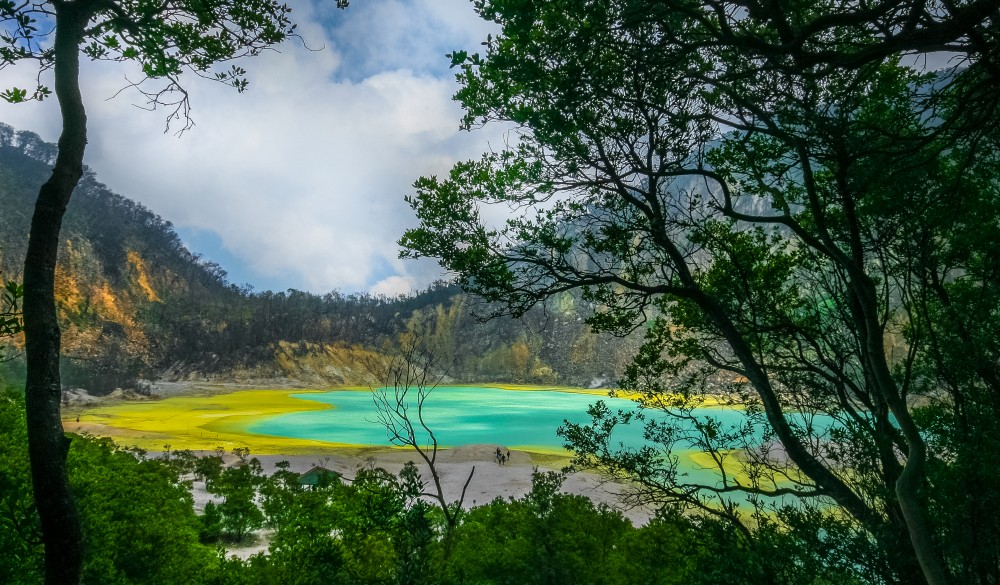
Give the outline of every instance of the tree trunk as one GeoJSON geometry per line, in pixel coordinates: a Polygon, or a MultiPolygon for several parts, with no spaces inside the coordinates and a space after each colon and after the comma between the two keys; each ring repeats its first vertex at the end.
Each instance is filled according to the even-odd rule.
{"type": "Polygon", "coordinates": [[[70,489],[66,467],[69,440],[65,437],[60,414],[61,386],[59,369],[60,339],[54,296],[54,280],[62,219],[71,195],[83,173],[83,159],[86,142],[86,116],[79,85],[79,49],[89,17],[89,2],[56,3],[55,64],[55,91],[61,110],[63,126],[58,145],[58,155],[51,177],[40,189],[31,223],[24,270],[24,295],[23,308],[27,366],[26,383],[26,407],[29,453],[35,502],[39,513],[45,554],[45,585],[74,585],[80,582],[82,560],[82,537],[80,521],[70,489]]]}
{"type": "Polygon", "coordinates": [[[921,488],[926,481],[926,444],[892,375],[885,354],[885,342],[880,323],[874,283],[860,269],[856,269],[850,281],[857,295],[856,321],[863,340],[862,356],[867,362],[864,367],[868,371],[882,398],[895,418],[906,444],[906,460],[894,486],[887,486],[894,490],[915,555],[928,585],[949,585],[949,576],[934,540],[920,494],[921,488]]]}

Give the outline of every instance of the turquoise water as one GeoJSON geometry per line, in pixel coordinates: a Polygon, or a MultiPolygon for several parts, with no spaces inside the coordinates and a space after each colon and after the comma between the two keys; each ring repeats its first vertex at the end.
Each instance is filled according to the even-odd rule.
{"type": "MultiPolygon", "coordinates": [[[[556,435],[556,429],[567,420],[576,423],[588,423],[587,406],[602,399],[611,410],[634,410],[636,406],[631,400],[557,391],[515,391],[484,387],[450,386],[436,388],[425,402],[424,419],[437,437],[441,448],[473,444],[497,444],[509,447],[557,451],[563,448],[563,440],[556,435]]],[[[389,446],[385,428],[377,421],[377,413],[370,391],[336,391],[320,394],[292,394],[294,398],[331,404],[332,409],[289,413],[264,419],[250,426],[248,430],[253,433],[301,439],[369,446],[389,446]]],[[[631,447],[643,445],[642,428],[635,424],[615,430],[614,440],[631,447]]],[[[740,412],[722,408],[699,409],[701,414],[717,418],[724,424],[738,424],[743,418],[740,412]]],[[[411,413],[415,415],[416,407],[411,405],[411,413]]]]}
{"type": "MultiPolygon", "coordinates": [[[[565,453],[563,440],[556,435],[556,429],[567,421],[584,424],[589,423],[588,406],[602,399],[610,410],[636,410],[636,404],[630,400],[558,391],[515,391],[485,387],[455,386],[436,388],[425,402],[424,419],[437,436],[440,446],[445,448],[473,444],[498,444],[511,449],[565,453]]],[[[384,447],[390,445],[384,426],[379,422],[371,391],[335,391],[319,394],[291,394],[295,398],[329,404],[332,409],[289,413],[260,420],[248,428],[251,433],[362,446],[384,447]]],[[[673,451],[678,479],[682,483],[720,486],[718,470],[703,467],[690,458],[692,453],[682,438],[673,451]]],[[[748,423],[744,411],[718,407],[697,408],[699,419],[714,419],[721,434],[748,423]]],[[[641,422],[628,425],[619,425],[612,436],[612,446],[622,445],[635,449],[646,444],[641,422]]],[[[809,420],[819,432],[833,424],[831,418],[818,416],[809,420]]],[[[724,498],[750,510],[746,495],[729,494],[724,498]]],[[[675,421],[682,436],[692,431],[690,422],[675,421]]],[[[787,415],[793,424],[804,425],[806,421],[800,415],[787,415]]],[[[763,429],[756,425],[752,432],[759,441],[763,436],[763,429]]],[[[646,411],[647,416],[663,421],[666,415],[646,411]]],[[[416,405],[411,403],[409,413],[416,417],[416,405]]],[[[417,435],[421,444],[427,444],[426,435],[417,435]]]]}

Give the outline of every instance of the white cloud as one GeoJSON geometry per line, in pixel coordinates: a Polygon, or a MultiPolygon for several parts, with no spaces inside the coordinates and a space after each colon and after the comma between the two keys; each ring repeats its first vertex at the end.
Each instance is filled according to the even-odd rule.
{"type": "Polygon", "coordinates": [[[414,289],[416,282],[412,277],[391,276],[380,281],[370,288],[370,293],[377,295],[383,295],[390,298],[405,294],[414,289]]]}
{"type": "Polygon", "coordinates": [[[351,5],[346,18],[335,20],[335,47],[350,57],[352,67],[340,73],[352,79],[382,71],[399,68],[442,74],[450,68],[445,54],[457,49],[476,51],[489,33],[495,32],[497,26],[475,16],[470,0],[364,0],[351,5]]]}
{"type": "MultiPolygon", "coordinates": [[[[85,63],[83,82],[91,125],[87,161],[113,190],[138,200],[178,226],[216,231],[227,250],[261,276],[294,275],[287,287],[323,292],[333,289],[401,292],[403,287],[422,287],[442,274],[432,262],[400,262],[396,240],[415,221],[403,198],[418,175],[445,173],[456,160],[477,157],[487,146],[488,132],[458,133],[460,107],[450,99],[457,88],[440,47],[451,44],[456,48],[479,42],[489,29],[463,0],[368,0],[329,15],[327,6],[303,2],[293,6],[305,44],[290,42],[245,64],[250,73],[250,89],[244,96],[212,82],[194,78],[184,80],[192,96],[196,126],[181,137],[163,133],[164,112],[146,112],[129,105],[139,97],[128,93],[106,102],[122,85],[122,68],[108,63],[85,63]],[[327,29],[320,24],[329,18],[334,24],[327,29]]],[[[20,128],[34,130],[50,141],[57,139],[58,117],[52,101],[2,109],[0,119],[20,128]]]]}

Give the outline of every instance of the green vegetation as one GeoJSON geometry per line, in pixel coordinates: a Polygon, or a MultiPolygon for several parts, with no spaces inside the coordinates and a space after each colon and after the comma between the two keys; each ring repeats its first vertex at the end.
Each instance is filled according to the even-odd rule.
{"type": "Polygon", "coordinates": [[[458,274],[461,285],[514,315],[573,289],[594,305],[588,321],[598,330],[625,334],[642,327],[647,338],[622,382],[644,404],[696,429],[594,407],[591,425],[567,425],[562,433],[577,451],[576,463],[638,482],[643,500],[676,503],[765,537],[771,517],[783,529],[824,526],[871,550],[871,582],[992,584],[1000,578],[997,483],[982,473],[1000,463],[982,441],[996,438],[1000,350],[995,332],[1000,314],[1000,273],[996,259],[1000,118],[996,91],[996,2],[767,2],[660,0],[562,2],[483,0],[475,3],[482,17],[500,26],[481,54],[453,53],[468,129],[496,122],[516,128],[516,143],[455,166],[447,176],[419,178],[409,199],[422,224],[401,238],[409,257],[433,257],[458,274]],[[746,408],[746,423],[729,427],[699,415],[695,397],[719,382],[746,408]],[[687,447],[702,450],[721,476],[721,482],[697,482],[677,472],[673,452],[687,447]],[[637,451],[618,448],[609,438],[614,425],[644,424],[649,446],[637,451]],[[487,223],[479,211],[491,205],[519,211],[500,226],[487,223]],[[736,504],[742,497],[756,505],[750,516],[736,504]],[[778,501],[800,500],[802,509],[781,509],[778,501]],[[952,60],[937,71],[929,64],[946,56],[952,60]]]}
{"type": "MultiPolygon", "coordinates": [[[[189,487],[172,468],[156,461],[142,459],[140,454],[116,447],[109,439],[80,439],[72,442],[67,461],[72,489],[80,510],[85,546],[82,583],[198,583],[201,579],[200,573],[215,559],[214,551],[198,543],[199,522],[194,513],[189,487]]],[[[3,505],[0,536],[5,552],[0,563],[0,581],[15,584],[41,583],[43,558],[39,523],[29,476],[23,399],[8,391],[0,400],[0,438],[0,495],[3,505]]]]}
{"type": "MultiPolygon", "coordinates": [[[[10,338],[20,333],[23,329],[23,322],[20,307],[21,300],[23,296],[23,287],[15,281],[9,281],[4,284],[0,279],[0,284],[3,288],[0,292],[0,368],[2,368],[5,362],[11,361],[17,357],[17,352],[10,346],[10,338]]],[[[0,369],[0,385],[4,382],[4,369],[0,369]]]]}
{"type": "MultiPolygon", "coordinates": [[[[28,342],[28,426],[19,398],[0,400],[1,578],[17,582],[54,581],[99,583],[744,583],[988,585],[1000,582],[1000,374],[1000,223],[1000,110],[997,0],[832,2],[474,0],[481,15],[501,28],[480,53],[453,52],[467,128],[495,122],[516,128],[517,140],[438,177],[419,178],[409,200],[422,224],[401,239],[409,256],[438,258],[471,297],[445,284],[403,300],[251,291],[227,284],[224,271],[185,252],[168,223],[105,188],[81,167],[86,131],[76,80],[79,56],[136,60],[173,90],[184,65],[203,73],[214,61],[272,44],[289,32],[284,8],[270,1],[181,4],[202,16],[231,17],[262,36],[217,38],[212,18],[179,18],[168,4],[148,4],[139,24],[129,20],[126,3],[82,1],[0,5],[0,16],[15,25],[0,66],[31,57],[54,67],[67,127],[58,147],[0,125],[3,274],[23,279],[28,342]],[[367,468],[351,481],[304,487],[286,467],[269,476],[242,450],[235,466],[181,452],[159,462],[88,437],[67,442],[59,431],[59,329],[69,355],[66,381],[103,392],[158,375],[314,376],[328,383],[368,382],[356,363],[385,361],[386,342],[415,337],[457,378],[547,384],[622,380],[627,395],[687,426],[595,405],[591,423],[561,430],[576,452],[574,463],[631,482],[633,499],[659,509],[654,522],[636,529],[612,511],[559,492],[560,476],[536,474],[530,495],[458,512],[437,490],[431,506],[415,466],[397,475],[367,468]],[[213,554],[213,547],[246,540],[268,526],[269,551],[244,561],[213,554]],[[719,473],[719,482],[694,480],[678,470],[676,451],[693,448],[719,473]],[[741,404],[744,423],[726,426],[696,410],[707,395],[741,404]],[[622,424],[643,424],[648,445],[635,451],[614,446],[611,431],[622,424]],[[197,517],[186,483],[201,477],[215,498],[197,517]],[[488,225],[479,214],[489,204],[521,212],[502,225],[488,225]],[[56,42],[41,51],[31,14],[42,14],[56,42]],[[30,238],[26,203],[39,188],[44,202],[30,238]],[[59,239],[60,216],[74,186],[81,192],[59,239]],[[475,328],[465,308],[473,304],[493,321],[475,328]],[[514,328],[506,316],[525,319],[533,328],[514,328]],[[615,344],[599,332],[625,336],[631,343],[615,344]],[[35,487],[28,480],[27,435],[35,487]]],[[[18,333],[16,284],[0,305],[0,336],[18,333]]],[[[11,103],[47,95],[41,88],[0,92],[11,103]]],[[[399,443],[414,446],[412,422],[394,428],[399,443]]],[[[241,69],[217,77],[243,90],[241,69]]],[[[400,411],[399,398],[385,394],[382,412],[400,411]]]]}
{"type": "MultiPolygon", "coordinates": [[[[87,116],[81,88],[81,54],[90,59],[130,63],[142,71],[139,81],[125,80],[126,87],[140,93],[148,109],[166,108],[167,125],[180,120],[182,132],[191,126],[189,95],[179,80],[184,72],[230,86],[242,93],[247,87],[246,70],[230,61],[259,54],[296,34],[289,7],[274,0],[207,0],[154,3],[125,0],[58,0],[33,3],[1,2],[0,70],[25,62],[38,69],[37,85],[33,88],[6,87],[0,93],[0,97],[11,104],[44,99],[54,92],[41,83],[43,73],[51,70],[61,126],[52,172],[38,190],[31,218],[23,265],[24,299],[23,305],[26,365],[25,396],[32,481],[45,550],[45,579],[47,584],[78,585],[83,561],[81,522],[67,476],[66,441],[60,421],[61,391],[61,336],[55,288],[58,253],[62,243],[61,228],[67,206],[84,173],[84,156],[88,139],[87,116]]],[[[139,284],[146,291],[149,287],[140,276],[139,284]]],[[[346,7],[346,0],[337,0],[340,8],[346,7]]]]}
{"type": "MultiPolygon", "coordinates": [[[[465,511],[446,544],[447,522],[439,507],[417,497],[426,487],[414,466],[406,466],[397,477],[378,468],[362,468],[350,482],[324,481],[308,487],[282,463],[267,476],[246,450],[238,450],[236,463],[224,467],[218,454],[198,459],[186,451],[170,451],[153,460],[140,451],[122,449],[103,439],[75,436],[68,459],[71,486],[80,506],[84,539],[83,583],[173,585],[468,583],[525,585],[628,584],[821,584],[835,582],[844,585],[864,582],[858,548],[832,525],[810,527],[808,531],[768,530],[754,539],[715,519],[687,517],[665,508],[648,525],[636,528],[618,513],[582,497],[559,493],[563,477],[555,473],[535,473],[532,490],[523,498],[488,502],[465,511]],[[267,525],[268,550],[242,561],[217,550],[262,533],[260,526],[267,525]],[[215,501],[196,516],[190,489],[194,481],[206,480],[215,501]],[[819,538],[826,548],[815,548],[819,538]]],[[[32,585],[42,582],[42,553],[29,478],[23,400],[11,391],[0,398],[0,546],[0,583],[32,585]]]]}
{"type": "Polygon", "coordinates": [[[21,331],[23,326],[20,310],[20,302],[23,296],[23,288],[18,282],[10,281],[5,284],[0,292],[0,339],[6,338],[15,335],[21,331]]]}

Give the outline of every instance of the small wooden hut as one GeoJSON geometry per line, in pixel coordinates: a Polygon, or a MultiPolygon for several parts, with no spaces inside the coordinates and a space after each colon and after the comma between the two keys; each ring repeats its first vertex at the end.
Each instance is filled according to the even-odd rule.
{"type": "Polygon", "coordinates": [[[299,478],[299,484],[303,486],[315,487],[320,486],[325,486],[340,482],[341,474],[335,471],[319,466],[315,466],[303,474],[299,478]]]}

